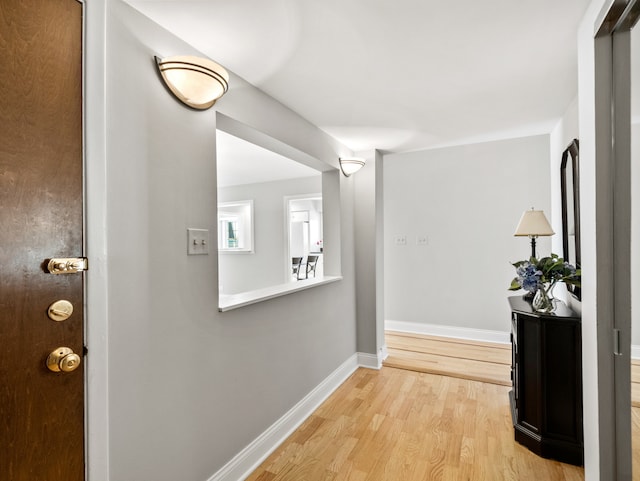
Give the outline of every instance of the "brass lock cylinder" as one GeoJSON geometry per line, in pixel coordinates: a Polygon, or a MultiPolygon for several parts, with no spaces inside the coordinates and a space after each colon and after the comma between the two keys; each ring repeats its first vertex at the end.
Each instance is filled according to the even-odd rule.
{"type": "Polygon", "coordinates": [[[60,300],[55,302],[48,307],[47,313],[49,318],[54,321],[59,322],[63,321],[69,318],[73,312],[73,305],[69,301],[65,300],[60,300]]]}

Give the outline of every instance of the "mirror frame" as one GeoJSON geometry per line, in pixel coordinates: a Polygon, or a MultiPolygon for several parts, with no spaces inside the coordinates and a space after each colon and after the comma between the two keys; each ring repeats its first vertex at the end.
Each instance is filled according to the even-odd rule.
{"type": "MultiPolygon", "coordinates": [[[[581,266],[580,233],[580,203],[579,180],[579,140],[574,138],[567,148],[563,152],[560,168],[562,211],[562,228],[563,258],[568,262],[575,265],[578,270],[581,266]],[[569,208],[573,210],[574,227],[575,233],[573,242],[574,244],[575,259],[570,258],[570,235],[568,221],[569,208]],[[571,168],[571,185],[569,185],[567,173],[567,168],[571,168]],[[569,206],[569,200],[568,195],[571,191],[573,200],[573,205],[569,206]]],[[[579,300],[581,299],[581,288],[576,286],[567,285],[567,289],[579,300]]]]}

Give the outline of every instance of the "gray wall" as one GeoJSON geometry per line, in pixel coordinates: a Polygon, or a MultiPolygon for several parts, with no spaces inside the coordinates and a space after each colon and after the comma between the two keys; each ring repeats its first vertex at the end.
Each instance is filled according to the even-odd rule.
{"type": "Polygon", "coordinates": [[[221,188],[218,193],[218,201],[223,202],[245,200],[253,200],[254,210],[254,254],[238,254],[220,253],[219,260],[220,281],[223,285],[225,294],[232,294],[290,282],[290,277],[286,277],[284,269],[287,243],[285,220],[285,208],[284,197],[303,194],[316,194],[322,192],[322,179],[320,174],[314,177],[221,188]]]}
{"type": "MultiPolygon", "coordinates": [[[[632,197],[632,212],[631,218],[632,234],[631,254],[632,258],[631,275],[632,299],[632,344],[635,348],[636,352],[631,354],[639,357],[640,341],[640,308],[633,308],[640,305],[640,123],[632,124],[632,140],[631,149],[632,159],[631,163],[632,175],[631,181],[632,197]]],[[[640,26],[635,28],[640,31],[640,26]]],[[[640,79],[633,79],[639,82],[640,79]]]]}
{"type": "MultiPolygon", "coordinates": [[[[108,362],[108,416],[110,481],[152,480],[157,481],[206,480],[356,352],[354,263],[342,263],[344,280],[225,313],[217,312],[217,255],[186,256],[186,227],[208,228],[215,240],[216,219],[215,108],[335,167],[339,155],[350,155],[347,150],[289,110],[233,75],[230,90],[211,111],[197,112],[186,108],[169,95],[157,76],[152,56],[198,53],[120,1],[111,0],[107,6],[106,171],[90,174],[105,179],[105,199],[87,194],[92,208],[104,201],[105,223],[88,232],[89,237],[106,232],[107,314],[108,350],[104,359],[93,357],[91,362],[108,362]]],[[[340,180],[341,222],[328,235],[341,237],[341,250],[335,258],[353,259],[353,186],[340,180]]]]}
{"type": "Polygon", "coordinates": [[[381,361],[381,349],[384,345],[384,304],[383,211],[383,184],[382,154],[377,151],[371,151],[366,157],[366,165],[352,177],[354,182],[356,203],[355,204],[356,221],[355,225],[358,237],[356,252],[356,290],[358,337],[358,351],[378,356],[381,361]]]}
{"type": "MultiPolygon", "coordinates": [[[[640,305],[640,25],[636,25],[631,33],[631,52],[632,84],[631,88],[632,104],[632,140],[631,151],[632,159],[631,163],[632,173],[632,267],[631,271],[632,279],[632,295],[633,303],[640,305]]],[[[636,349],[635,356],[640,356],[640,308],[634,309],[632,304],[632,343],[636,349]]]]}
{"type": "MultiPolygon", "coordinates": [[[[506,296],[523,293],[511,293],[507,289],[516,272],[510,263],[530,257],[529,238],[514,237],[513,233],[523,212],[532,207],[550,213],[549,158],[549,135],[384,156],[385,316],[389,320],[508,332],[510,316],[506,296]],[[407,245],[395,245],[396,236],[406,236],[407,245]],[[427,245],[417,245],[417,237],[427,237],[427,245]]],[[[539,238],[537,250],[538,255],[550,254],[550,238],[539,238]]]]}

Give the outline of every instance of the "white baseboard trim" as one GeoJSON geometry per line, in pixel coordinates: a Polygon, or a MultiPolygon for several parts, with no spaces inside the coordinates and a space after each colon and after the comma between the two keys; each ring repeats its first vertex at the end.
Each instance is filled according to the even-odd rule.
{"type": "Polygon", "coordinates": [[[348,359],[282,417],[260,435],[211,477],[207,481],[238,481],[246,479],[292,432],[296,429],[359,367],[379,369],[378,364],[378,356],[362,353],[356,353],[348,359]]]}
{"type": "Polygon", "coordinates": [[[385,320],[385,329],[390,330],[411,333],[456,338],[469,340],[510,344],[510,333],[508,332],[469,328],[428,324],[402,321],[385,320]]]}
{"type": "Polygon", "coordinates": [[[632,345],[631,348],[631,359],[638,360],[640,360],[640,345],[632,345]]]}
{"type": "Polygon", "coordinates": [[[382,366],[382,361],[380,357],[374,354],[362,353],[357,353],[358,359],[358,365],[361,367],[379,370],[382,366]]]}

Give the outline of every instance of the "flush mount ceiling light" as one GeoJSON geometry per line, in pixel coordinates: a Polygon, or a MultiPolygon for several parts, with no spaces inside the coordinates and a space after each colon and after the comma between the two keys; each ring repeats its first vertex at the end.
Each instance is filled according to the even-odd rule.
{"type": "Polygon", "coordinates": [[[192,108],[199,110],[205,110],[211,107],[228,89],[229,76],[226,70],[218,64],[208,59],[192,56],[176,56],[161,58],[155,57],[157,67],[165,83],[171,92],[182,102],[192,108]]]}
{"type": "Polygon", "coordinates": [[[344,175],[348,177],[362,168],[365,164],[365,160],[361,158],[357,158],[353,157],[354,158],[339,158],[340,167],[344,175]]]}

